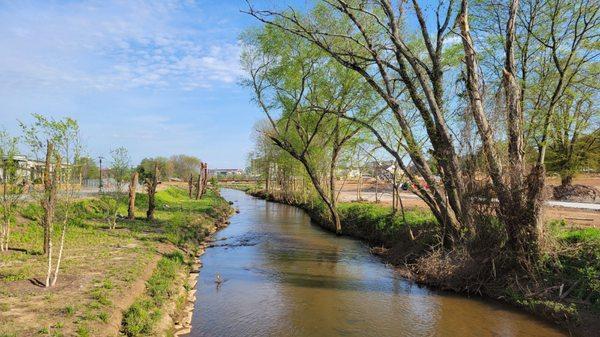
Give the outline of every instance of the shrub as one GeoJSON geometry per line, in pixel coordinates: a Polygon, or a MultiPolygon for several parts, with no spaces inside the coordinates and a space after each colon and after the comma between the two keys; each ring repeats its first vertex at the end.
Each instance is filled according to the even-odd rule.
{"type": "Polygon", "coordinates": [[[41,218],[43,214],[43,210],[41,206],[39,204],[35,203],[28,203],[21,207],[19,213],[25,218],[36,221],[40,219],[42,219],[41,218]]]}
{"type": "Polygon", "coordinates": [[[137,301],[123,314],[123,333],[128,336],[131,337],[141,336],[149,334],[153,331],[154,322],[159,319],[160,313],[158,310],[152,310],[153,305],[150,300],[137,301]]]}

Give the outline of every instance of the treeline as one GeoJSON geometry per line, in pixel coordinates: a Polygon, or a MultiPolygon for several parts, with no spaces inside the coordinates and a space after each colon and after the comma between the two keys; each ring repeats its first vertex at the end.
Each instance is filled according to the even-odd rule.
{"type": "Polygon", "coordinates": [[[156,206],[155,197],[158,187],[164,180],[179,177],[190,181],[189,198],[199,199],[207,192],[208,174],[207,164],[195,157],[184,155],[178,155],[167,158],[159,157],[143,159],[139,165],[133,166],[126,147],[119,147],[111,150],[107,170],[100,175],[100,171],[89,157],[85,157],[78,122],[72,118],[56,119],[33,113],[33,123],[19,122],[22,132],[21,136],[13,136],[4,131],[0,131],[0,176],[1,180],[0,209],[2,224],[0,232],[0,251],[8,251],[10,243],[11,225],[15,222],[18,209],[25,203],[33,203],[41,206],[42,212],[39,221],[44,230],[43,253],[47,258],[47,268],[44,286],[50,287],[56,284],[64,254],[65,237],[69,224],[78,221],[79,214],[76,203],[87,192],[82,189],[82,182],[85,176],[92,178],[96,171],[100,180],[98,201],[110,230],[116,229],[120,208],[127,207],[127,219],[134,220],[138,184],[142,184],[148,197],[146,220],[153,221],[156,206]],[[112,186],[109,192],[102,190],[102,180],[110,177],[112,186]],[[55,239],[54,231],[61,233],[57,242],[55,239]],[[25,148],[28,156],[23,156],[20,148],[25,148]]]}
{"type": "Polygon", "coordinates": [[[246,12],[265,24],[243,34],[242,64],[247,74],[243,84],[253,91],[255,101],[265,114],[265,121],[258,125],[257,147],[250,160],[270,185],[276,175],[278,185],[291,193],[316,194],[326,207],[337,231],[341,231],[337,205],[337,178],[341,168],[360,167],[361,156],[375,160],[391,160],[391,180],[395,183],[405,180],[431,211],[440,227],[440,246],[445,251],[460,251],[479,261],[481,270],[495,274],[499,265],[508,270],[534,271],[544,253],[544,226],[541,215],[548,163],[568,185],[579,169],[598,169],[598,91],[593,79],[598,73],[599,48],[595,40],[600,24],[600,9],[597,3],[584,0],[570,1],[555,0],[461,1],[442,1],[436,6],[422,6],[419,1],[358,1],[336,0],[319,2],[307,10],[288,9],[281,11],[249,6],[246,12]],[[471,247],[488,247],[474,255],[471,247]]]}
{"type": "MultiPolygon", "coordinates": [[[[168,179],[172,178],[179,179],[184,181],[188,179],[190,175],[197,175],[200,171],[200,166],[202,162],[199,158],[183,154],[166,157],[159,156],[157,157],[143,159],[140,164],[141,166],[150,167],[154,161],[160,163],[161,171],[161,175],[164,179],[168,179]]],[[[82,155],[78,160],[77,165],[82,167],[81,173],[83,179],[100,179],[100,168],[97,160],[88,156],[82,155]]]]}

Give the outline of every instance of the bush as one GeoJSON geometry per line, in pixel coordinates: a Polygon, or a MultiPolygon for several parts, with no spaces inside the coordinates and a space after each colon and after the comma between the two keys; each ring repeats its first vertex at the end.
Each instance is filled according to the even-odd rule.
{"type": "Polygon", "coordinates": [[[35,221],[40,220],[43,214],[43,209],[39,204],[33,203],[29,203],[21,207],[19,214],[20,213],[24,218],[35,221]]]}
{"type": "Polygon", "coordinates": [[[152,311],[153,306],[150,300],[136,301],[123,315],[122,332],[127,336],[133,337],[146,335],[151,333],[153,330],[154,322],[157,321],[160,316],[160,312],[158,310],[152,311]]]}

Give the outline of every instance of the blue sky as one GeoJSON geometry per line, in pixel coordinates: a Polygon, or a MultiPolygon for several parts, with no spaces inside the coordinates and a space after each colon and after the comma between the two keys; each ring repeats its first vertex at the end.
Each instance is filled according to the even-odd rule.
{"type": "MultiPolygon", "coordinates": [[[[0,0],[0,122],[0,126],[15,134],[19,133],[17,120],[29,121],[31,112],[59,118],[69,116],[79,121],[87,151],[92,156],[107,155],[110,149],[122,146],[128,148],[134,164],[146,156],[167,155],[183,153],[198,156],[214,167],[244,167],[247,152],[252,148],[251,134],[254,123],[263,116],[250,100],[251,93],[237,84],[242,73],[238,61],[240,49],[237,39],[242,30],[259,23],[239,10],[245,8],[244,0],[120,1],[12,1],[0,0]]],[[[253,0],[260,7],[278,7],[291,3],[275,0],[253,0]]],[[[305,0],[296,0],[295,4],[306,4],[305,0]]]]}

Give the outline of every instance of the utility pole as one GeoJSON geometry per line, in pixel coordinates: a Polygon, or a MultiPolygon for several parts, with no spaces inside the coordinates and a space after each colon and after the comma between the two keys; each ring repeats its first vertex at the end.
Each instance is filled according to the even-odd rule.
{"type": "Polygon", "coordinates": [[[103,188],[102,171],[102,160],[105,159],[101,156],[99,156],[99,193],[101,193],[103,192],[103,188]]]}

